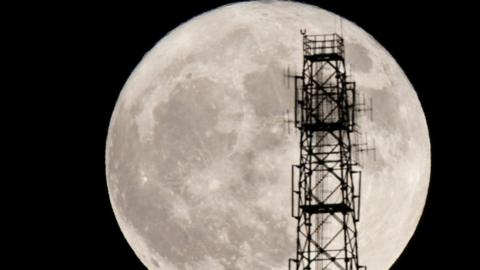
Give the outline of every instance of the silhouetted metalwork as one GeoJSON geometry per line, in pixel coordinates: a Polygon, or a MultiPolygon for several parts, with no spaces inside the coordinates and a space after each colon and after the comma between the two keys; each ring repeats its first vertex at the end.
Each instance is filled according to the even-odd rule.
{"type": "Polygon", "coordinates": [[[347,73],[345,65],[345,50],[343,38],[339,34],[316,35],[307,35],[305,31],[301,31],[303,38],[303,69],[301,75],[287,75],[288,79],[293,79],[295,87],[295,107],[293,123],[300,133],[300,163],[292,166],[292,215],[297,221],[297,230],[296,257],[289,260],[289,269],[306,270],[334,269],[357,270],[367,268],[359,264],[357,237],[357,223],[360,219],[361,172],[357,163],[353,161],[352,154],[355,150],[362,151],[372,150],[365,145],[354,142],[353,137],[357,130],[356,121],[356,112],[370,110],[365,102],[357,102],[356,86],[347,73]]]}

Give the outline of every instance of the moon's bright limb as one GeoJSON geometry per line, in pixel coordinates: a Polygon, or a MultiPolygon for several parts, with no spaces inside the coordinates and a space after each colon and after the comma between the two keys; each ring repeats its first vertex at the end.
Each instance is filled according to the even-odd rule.
{"type": "MultiPolygon", "coordinates": [[[[283,84],[283,71],[288,65],[300,67],[302,59],[300,28],[314,34],[331,33],[338,29],[339,20],[334,14],[310,5],[288,2],[247,2],[225,6],[198,16],[170,32],[141,61],[124,86],[111,119],[106,148],[106,168],[110,198],[117,220],[127,240],[144,265],[152,269],[286,269],[287,259],[295,254],[295,221],[290,216],[290,165],[298,161],[298,139],[295,134],[289,136],[283,128],[283,111],[293,108],[293,91],[283,84]]],[[[430,146],[425,117],[415,92],[401,69],[388,52],[369,35],[349,21],[343,20],[343,33],[346,40],[347,61],[351,66],[359,90],[374,99],[374,120],[361,119],[361,129],[376,140],[376,160],[363,158],[362,219],[359,224],[359,260],[371,270],[387,270],[400,254],[413,234],[423,209],[428,188],[430,169],[430,146]]]]}

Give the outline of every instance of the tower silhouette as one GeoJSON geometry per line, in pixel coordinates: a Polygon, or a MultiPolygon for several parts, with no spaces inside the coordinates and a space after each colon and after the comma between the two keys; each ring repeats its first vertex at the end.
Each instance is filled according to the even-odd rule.
{"type": "Polygon", "coordinates": [[[295,94],[294,124],[300,133],[300,160],[298,165],[292,165],[292,215],[297,221],[296,257],[289,260],[289,269],[304,270],[338,269],[353,270],[367,269],[359,264],[357,237],[357,223],[360,219],[361,172],[358,165],[352,158],[352,153],[357,150],[362,151],[371,149],[357,149],[359,145],[352,139],[356,132],[356,113],[365,110],[364,104],[357,103],[356,85],[348,76],[345,64],[345,49],[343,37],[337,34],[317,35],[307,35],[305,30],[301,32],[303,39],[303,67],[301,75],[286,75],[294,80],[295,94]]]}

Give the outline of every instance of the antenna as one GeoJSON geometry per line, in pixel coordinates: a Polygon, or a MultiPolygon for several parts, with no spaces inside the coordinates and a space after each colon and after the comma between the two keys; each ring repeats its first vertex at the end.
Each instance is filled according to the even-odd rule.
{"type": "Polygon", "coordinates": [[[338,16],[335,16],[334,19],[334,32],[337,32],[337,20],[338,16]]]}
{"type": "Polygon", "coordinates": [[[370,98],[370,106],[369,110],[370,114],[370,121],[373,121],[373,100],[371,96],[370,98]]]}
{"type": "Polygon", "coordinates": [[[287,130],[287,134],[290,135],[290,123],[294,123],[292,122],[294,121],[290,120],[290,111],[288,108],[283,115],[283,120],[284,128],[285,126],[287,130]]]}
{"type": "Polygon", "coordinates": [[[368,115],[370,120],[373,121],[373,107],[372,109],[373,100],[370,96],[369,100],[368,98],[369,102],[366,101],[365,93],[362,93],[362,100],[361,102],[356,104],[356,108],[355,111],[358,112],[366,112],[370,113],[368,115]]]}
{"type": "Polygon", "coordinates": [[[296,75],[296,68],[294,65],[294,71],[292,74],[290,70],[290,65],[289,67],[288,65],[286,70],[284,70],[284,85],[287,84],[287,88],[290,88],[290,80],[293,79],[294,83],[295,85],[298,79],[299,81],[302,77],[298,75],[296,75]]]}
{"type": "Polygon", "coordinates": [[[338,15],[340,22],[340,34],[343,38],[344,35],[343,34],[343,18],[342,17],[338,15]]]}

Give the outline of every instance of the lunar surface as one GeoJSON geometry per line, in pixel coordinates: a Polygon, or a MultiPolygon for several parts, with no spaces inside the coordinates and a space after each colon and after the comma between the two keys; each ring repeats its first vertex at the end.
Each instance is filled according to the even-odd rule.
{"type": "MultiPolygon", "coordinates": [[[[176,270],[253,269],[287,269],[287,259],[295,255],[295,221],[291,216],[290,166],[299,162],[299,133],[287,133],[284,122],[284,111],[293,111],[293,90],[284,83],[283,73],[287,67],[300,69],[302,62],[302,43],[299,29],[306,29],[309,34],[324,34],[340,31],[340,20],[336,15],[313,6],[291,2],[245,2],[224,6],[200,15],[177,27],[156,44],[144,57],[128,79],[118,99],[110,122],[106,150],[106,174],[111,204],[123,234],[137,256],[148,269],[176,270]]],[[[343,34],[346,41],[346,56],[359,92],[373,98],[374,118],[360,117],[360,130],[376,141],[376,160],[369,156],[360,156],[363,169],[361,220],[358,224],[360,263],[370,270],[384,270],[389,268],[399,256],[414,232],[424,207],[430,176],[430,145],[426,121],[418,97],[402,70],[389,53],[367,33],[350,21],[343,19],[343,34]]]]}

